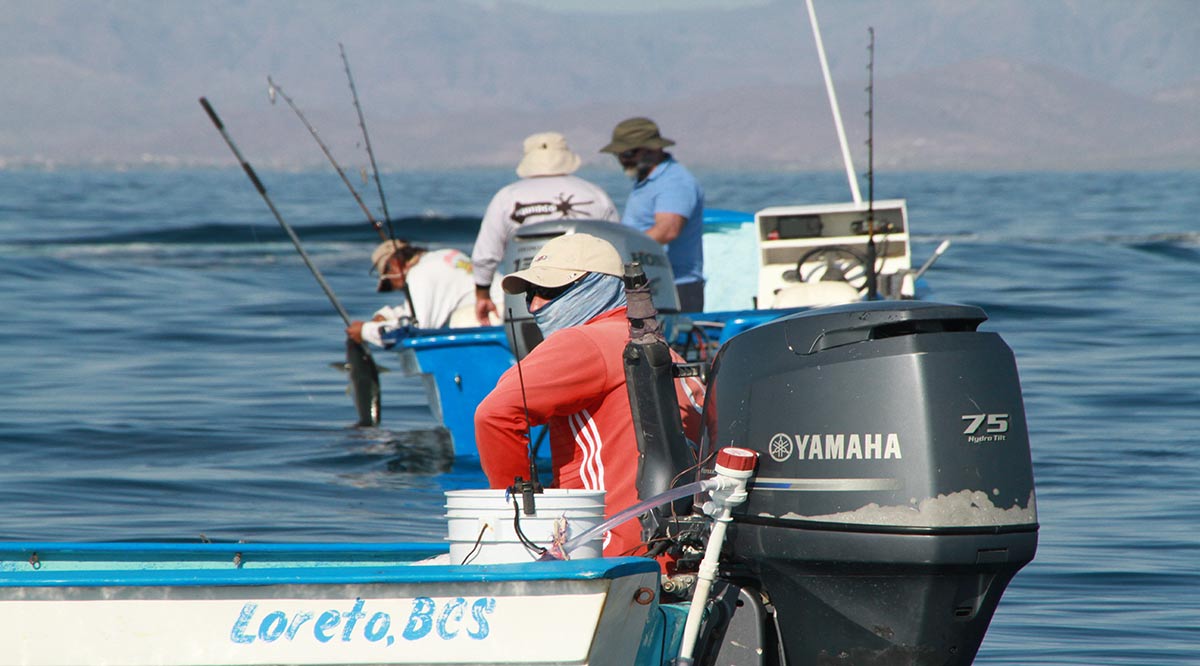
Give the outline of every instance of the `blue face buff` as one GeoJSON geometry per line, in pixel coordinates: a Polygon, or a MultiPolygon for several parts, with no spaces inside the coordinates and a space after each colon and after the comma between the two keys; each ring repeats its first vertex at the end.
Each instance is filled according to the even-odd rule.
{"type": "Polygon", "coordinates": [[[556,331],[585,323],[600,314],[626,304],[624,284],[621,278],[596,272],[587,275],[558,297],[545,304],[538,310],[532,314],[544,337],[548,337],[556,331]]]}

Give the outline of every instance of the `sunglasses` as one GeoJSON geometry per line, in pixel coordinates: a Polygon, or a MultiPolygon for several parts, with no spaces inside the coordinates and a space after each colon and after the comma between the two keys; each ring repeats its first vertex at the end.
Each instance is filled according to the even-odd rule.
{"type": "Polygon", "coordinates": [[[632,159],[637,156],[642,149],[640,148],[636,148],[628,150],[619,153],[618,157],[623,160],[628,160],[632,159]]]}
{"type": "Polygon", "coordinates": [[[576,283],[572,282],[558,287],[545,287],[529,283],[525,293],[525,298],[527,305],[531,304],[535,297],[539,297],[547,301],[552,301],[570,289],[576,283]]]}

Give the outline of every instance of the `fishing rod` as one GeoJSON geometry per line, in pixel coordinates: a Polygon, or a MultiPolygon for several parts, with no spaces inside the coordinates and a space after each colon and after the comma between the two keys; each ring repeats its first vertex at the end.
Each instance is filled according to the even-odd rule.
{"type": "Polygon", "coordinates": [[[391,238],[395,238],[378,169],[366,126],[365,121],[348,61],[343,45],[339,42],[339,49],[357,113],[359,122],[378,192],[385,221],[388,228],[388,233],[391,238]]]}
{"type": "Polygon", "coordinates": [[[222,122],[211,105],[205,97],[200,97],[199,101],[202,106],[249,178],[281,226],[287,234],[306,265],[317,281],[347,326],[351,321],[349,315],[336,296],[329,285],[302,246],[300,240],[292,228],[283,218],[268,195],[265,188],[253,169],[243,156],[226,131],[222,122]]]}
{"type": "MultiPolygon", "coordinates": [[[[347,326],[351,323],[350,317],[319,270],[304,249],[295,231],[284,219],[267,193],[266,189],[252,167],[242,154],[227,132],[215,110],[205,97],[200,97],[199,102],[282,228],[287,234],[306,265],[347,326]]],[[[378,370],[366,345],[347,339],[347,364],[351,371],[356,403],[360,419],[358,425],[377,425],[381,414],[378,370]]]]}
{"type": "Polygon", "coordinates": [[[868,135],[866,143],[868,148],[868,213],[867,217],[868,237],[866,251],[866,300],[871,301],[878,299],[877,278],[877,251],[874,237],[875,231],[874,206],[873,131],[873,93],[874,53],[875,35],[873,27],[868,27],[869,36],[868,81],[867,91],[868,95],[868,106],[866,114],[868,121],[868,135]]]}
{"type": "Polygon", "coordinates": [[[271,103],[275,103],[276,93],[284,99],[308,130],[345,184],[366,216],[369,222],[376,230],[382,241],[395,240],[392,236],[384,230],[383,225],[373,216],[352,184],[315,129],[295,103],[268,74],[269,87],[268,92],[271,103]]]}
{"type": "MultiPolygon", "coordinates": [[[[274,104],[276,94],[282,97],[292,109],[308,130],[347,187],[372,226],[380,236],[381,241],[389,241],[396,242],[395,236],[391,233],[390,222],[387,232],[372,214],[336,160],[315,129],[292,99],[273,80],[268,74],[269,92],[270,103],[274,104]]],[[[407,281],[402,289],[411,312],[413,325],[420,325],[416,315],[416,308],[407,281]]]]}

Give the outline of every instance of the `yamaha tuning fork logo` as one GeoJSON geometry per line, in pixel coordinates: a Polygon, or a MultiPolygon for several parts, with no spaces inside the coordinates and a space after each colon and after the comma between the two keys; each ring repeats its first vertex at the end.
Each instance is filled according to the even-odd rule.
{"type": "Polygon", "coordinates": [[[903,458],[900,440],[897,433],[835,433],[795,435],[780,432],[774,435],[769,440],[767,449],[770,456],[775,462],[785,462],[794,456],[798,460],[882,460],[903,458]]]}
{"type": "Polygon", "coordinates": [[[768,448],[769,454],[774,461],[781,462],[785,461],[792,456],[794,449],[794,444],[792,439],[789,435],[782,433],[778,433],[771,438],[768,448]]]}

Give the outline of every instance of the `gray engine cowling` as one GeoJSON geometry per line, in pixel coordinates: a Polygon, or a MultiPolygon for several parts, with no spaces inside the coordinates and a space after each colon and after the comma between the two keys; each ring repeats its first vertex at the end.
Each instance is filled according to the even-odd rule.
{"type": "Polygon", "coordinates": [[[841,664],[970,665],[1008,581],[1035,555],[1038,529],[1029,444],[1019,380],[1012,352],[998,335],[975,330],[987,317],[978,307],[886,300],[810,311],[765,324],[729,340],[715,360],[708,391],[702,459],[721,446],[741,446],[761,452],[749,500],[737,510],[727,543],[733,573],[755,580],[775,609],[778,634],[789,664],[841,664]]]}
{"type": "MultiPolygon", "coordinates": [[[[679,301],[674,286],[674,277],[663,247],[640,231],[618,223],[600,220],[564,219],[524,225],[520,227],[509,241],[498,274],[509,274],[528,267],[540,248],[552,238],[571,233],[584,233],[604,239],[613,244],[625,263],[638,262],[642,267],[649,281],[652,299],[659,312],[666,313],[679,312],[679,301]]],[[[506,324],[510,345],[521,359],[542,340],[541,334],[527,308],[523,295],[505,294],[504,317],[511,311],[512,327],[506,324]]]]}

